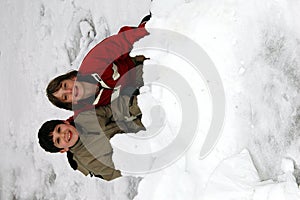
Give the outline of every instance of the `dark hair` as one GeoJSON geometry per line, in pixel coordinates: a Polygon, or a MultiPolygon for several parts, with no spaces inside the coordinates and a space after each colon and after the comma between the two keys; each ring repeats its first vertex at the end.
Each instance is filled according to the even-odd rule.
{"type": "Polygon", "coordinates": [[[67,73],[59,76],[50,81],[46,89],[46,94],[50,102],[54,105],[60,108],[68,110],[72,110],[72,103],[69,103],[63,102],[56,98],[53,94],[59,90],[61,86],[61,82],[65,80],[72,79],[72,78],[77,76],[78,71],[74,70],[72,71],[67,73]]]}
{"type": "Polygon", "coordinates": [[[57,125],[62,124],[64,124],[64,121],[60,120],[49,120],[51,121],[46,121],[41,127],[38,132],[39,143],[40,145],[45,151],[53,153],[60,152],[58,151],[63,150],[60,148],[56,148],[58,147],[54,146],[52,133],[57,125]]]}
{"type": "Polygon", "coordinates": [[[74,154],[72,152],[68,151],[67,152],[67,158],[70,165],[73,170],[77,170],[78,166],[77,162],[73,159],[74,154]]]}

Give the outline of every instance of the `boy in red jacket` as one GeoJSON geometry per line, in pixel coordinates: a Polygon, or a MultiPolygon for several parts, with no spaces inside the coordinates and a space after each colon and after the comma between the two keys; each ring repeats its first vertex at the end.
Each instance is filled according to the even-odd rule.
{"type": "Polygon", "coordinates": [[[143,62],[146,58],[143,56],[130,57],[129,53],[133,47],[134,42],[149,34],[145,28],[145,23],[150,17],[146,16],[138,27],[122,27],[117,35],[110,36],[98,44],[86,55],[81,64],[79,71],[73,71],[55,78],[49,84],[47,88],[47,95],[51,103],[60,108],[62,108],[75,111],[75,115],[82,111],[91,109],[92,108],[109,104],[114,99],[119,96],[120,93],[130,96],[134,93],[135,89],[140,87],[143,85],[142,78],[142,69],[141,69],[143,62]]]}

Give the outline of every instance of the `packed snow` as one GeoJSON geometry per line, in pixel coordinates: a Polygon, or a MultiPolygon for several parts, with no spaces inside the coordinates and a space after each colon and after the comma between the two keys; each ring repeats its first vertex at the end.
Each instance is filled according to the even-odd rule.
{"type": "MultiPolygon", "coordinates": [[[[212,0],[104,0],[100,1],[58,0],[49,1],[43,0],[31,1],[1,0],[1,10],[0,65],[2,70],[1,77],[1,133],[0,150],[2,158],[0,180],[1,200],[18,199],[22,200],[41,199],[134,199],[139,200],[180,199],[283,199],[292,200],[300,198],[300,193],[296,181],[300,176],[299,122],[300,110],[300,25],[297,20],[299,16],[300,2],[291,0],[259,1],[226,0],[222,1],[212,0]],[[165,29],[185,35],[203,48],[214,63],[221,77],[226,97],[226,114],[221,137],[212,152],[202,160],[199,156],[205,137],[210,117],[210,109],[209,92],[202,78],[194,79],[192,71],[179,69],[189,65],[167,51],[163,52],[139,49],[136,53],[142,53],[151,58],[145,65],[145,80],[162,72],[150,70],[152,66],[167,66],[175,70],[187,80],[196,95],[198,103],[200,126],[191,146],[182,156],[155,172],[136,174],[124,171],[124,177],[108,182],[96,178],[86,177],[70,168],[65,154],[52,154],[44,152],[38,144],[37,132],[43,122],[50,119],[67,119],[72,113],[56,108],[49,103],[45,94],[45,89],[49,81],[56,76],[79,67],[81,60],[90,48],[106,37],[116,33],[122,25],[137,25],[150,10],[153,16],[146,26],[148,30],[165,29]]],[[[135,143],[132,134],[116,136],[110,141],[116,146],[141,153],[155,150],[167,146],[180,126],[180,105],[174,95],[166,89],[144,86],[138,100],[144,115],[142,120],[148,127],[152,124],[167,127],[163,136],[152,142],[150,146],[135,143]],[[164,108],[165,112],[154,112],[156,108],[164,108]],[[160,118],[150,115],[158,113],[160,118]]],[[[123,167],[122,158],[116,153],[113,158],[116,166],[123,167]]],[[[147,137],[147,131],[138,133],[137,136],[147,137]]]]}

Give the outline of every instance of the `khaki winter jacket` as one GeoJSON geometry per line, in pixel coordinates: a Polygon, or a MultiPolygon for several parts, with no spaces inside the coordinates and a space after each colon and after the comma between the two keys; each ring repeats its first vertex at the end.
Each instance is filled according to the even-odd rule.
{"type": "Polygon", "coordinates": [[[73,159],[79,164],[77,169],[86,175],[91,174],[97,176],[101,176],[105,180],[109,181],[114,179],[120,177],[121,175],[120,171],[115,169],[112,159],[112,148],[106,136],[102,133],[98,134],[99,135],[93,134],[81,134],[78,143],[69,150],[74,154],[73,159]]]}
{"type": "Polygon", "coordinates": [[[118,133],[136,133],[141,130],[146,130],[141,121],[142,114],[137,102],[137,97],[135,96],[132,97],[132,102],[130,102],[130,97],[126,96],[120,96],[112,102],[112,104],[105,106],[100,106],[94,110],[90,110],[82,112],[75,118],[75,123],[77,123],[86,130],[86,132],[92,133],[96,133],[103,132],[110,140],[113,136],[118,133]]]}
{"type": "Polygon", "coordinates": [[[111,105],[105,106],[101,106],[94,110],[84,111],[77,116],[75,120],[75,125],[80,132],[80,138],[78,142],[75,146],[71,148],[71,152],[74,154],[73,158],[77,163],[77,169],[86,175],[91,174],[99,176],[108,181],[121,176],[120,171],[115,169],[112,159],[113,150],[109,141],[115,134],[129,132],[135,133],[141,130],[146,130],[141,122],[141,112],[137,104],[137,97],[133,98],[131,104],[129,96],[120,96],[111,105]]]}

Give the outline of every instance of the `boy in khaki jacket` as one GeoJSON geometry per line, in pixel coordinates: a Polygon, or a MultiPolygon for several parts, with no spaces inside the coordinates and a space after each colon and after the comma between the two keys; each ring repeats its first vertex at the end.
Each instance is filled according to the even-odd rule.
{"type": "Polygon", "coordinates": [[[91,133],[87,133],[84,128],[83,128],[78,125],[71,124],[67,121],[56,120],[52,120],[44,123],[40,129],[38,134],[40,146],[46,151],[53,153],[58,152],[62,153],[70,151],[73,155],[73,159],[77,162],[77,169],[86,175],[91,174],[109,181],[116,178],[122,176],[119,170],[114,169],[114,165],[112,159],[112,148],[107,137],[102,133],[97,134],[91,133]]]}
{"type": "Polygon", "coordinates": [[[76,163],[76,168],[84,174],[86,175],[90,174],[108,181],[120,177],[121,175],[120,171],[115,169],[112,159],[113,150],[109,141],[115,134],[127,132],[137,132],[145,129],[141,121],[141,113],[136,100],[136,95],[131,98],[127,96],[121,96],[110,104],[112,105],[98,107],[96,110],[91,110],[80,113],[74,121],[51,120],[44,123],[38,133],[39,142],[41,147],[46,151],[54,153],[55,152],[68,152],[73,154],[73,159],[76,163]]]}

